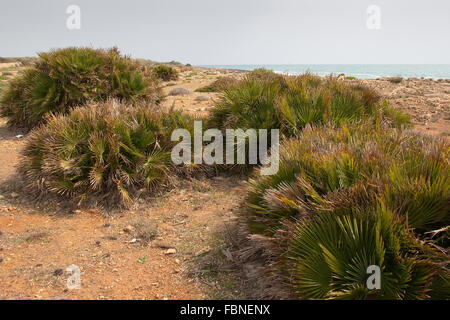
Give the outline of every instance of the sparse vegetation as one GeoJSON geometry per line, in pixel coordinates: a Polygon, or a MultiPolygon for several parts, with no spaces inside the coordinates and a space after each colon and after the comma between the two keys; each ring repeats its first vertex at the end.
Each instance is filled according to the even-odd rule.
{"type": "Polygon", "coordinates": [[[187,95],[192,93],[191,91],[185,88],[181,87],[176,87],[169,91],[168,95],[170,96],[174,96],[187,95]]]}
{"type": "Polygon", "coordinates": [[[41,123],[47,113],[68,113],[72,107],[80,106],[88,101],[104,101],[109,98],[115,98],[130,102],[137,102],[143,100],[159,100],[159,93],[156,80],[137,63],[126,57],[121,56],[117,49],[105,50],[98,50],[87,48],[68,48],[39,54],[39,59],[32,67],[25,69],[24,73],[11,81],[0,101],[1,106],[0,111],[1,116],[7,117],[10,124],[30,129],[41,123]]]}
{"type": "Polygon", "coordinates": [[[208,85],[195,90],[197,92],[221,92],[234,85],[238,83],[238,80],[235,79],[230,77],[218,77],[215,81],[208,85]]]}
{"type": "Polygon", "coordinates": [[[16,61],[14,58],[2,57],[0,57],[0,63],[12,63],[16,61]]]}
{"type": "Polygon", "coordinates": [[[298,223],[295,227],[290,244],[288,263],[292,271],[293,285],[299,297],[321,299],[388,299],[393,300],[430,299],[448,299],[450,275],[443,266],[446,256],[420,243],[390,211],[382,207],[374,211],[367,210],[357,211],[350,208],[339,214],[326,212],[312,220],[298,223]],[[366,283],[368,277],[367,268],[372,265],[380,267],[381,272],[380,289],[369,289],[366,283]]]}
{"type": "Polygon", "coordinates": [[[177,80],[178,78],[178,72],[173,68],[169,66],[164,65],[161,65],[153,67],[152,72],[156,78],[157,78],[164,81],[168,81],[177,80]]]}
{"type": "Polygon", "coordinates": [[[396,84],[400,83],[404,80],[403,79],[402,77],[391,77],[390,79],[389,77],[389,82],[396,84]]]}
{"type": "Polygon", "coordinates": [[[286,77],[287,76],[281,75],[283,74],[278,74],[270,70],[263,68],[257,68],[250,72],[246,75],[246,79],[257,80],[267,82],[278,82],[282,87],[285,81],[286,77]]]}
{"type": "Polygon", "coordinates": [[[22,65],[25,66],[33,65],[32,64],[37,61],[37,58],[35,57],[22,57],[12,58],[4,57],[0,57],[0,63],[13,63],[18,62],[22,65]]]}
{"type": "MultiPolygon", "coordinates": [[[[450,243],[450,146],[446,141],[420,135],[406,129],[410,125],[408,116],[388,104],[374,91],[345,76],[321,78],[313,75],[284,76],[265,69],[257,69],[240,80],[223,76],[196,92],[222,92],[222,96],[213,109],[206,127],[231,128],[281,129],[280,169],[274,176],[260,176],[257,169],[249,182],[249,190],[241,210],[243,223],[228,235],[214,233],[212,242],[205,247],[203,236],[191,235],[199,239],[199,246],[185,251],[195,257],[191,273],[207,286],[211,297],[221,299],[245,298],[244,287],[259,293],[261,288],[236,281],[235,277],[246,277],[249,268],[254,276],[269,270],[271,281],[280,283],[271,287],[272,292],[284,286],[294,297],[305,299],[450,299],[450,280],[448,250],[450,243]],[[366,285],[368,265],[378,265],[381,270],[381,290],[370,290],[366,285]],[[239,238],[264,242],[264,248],[253,248],[239,251],[239,238]],[[223,242],[223,238],[234,238],[233,247],[223,242]],[[237,276],[232,269],[237,266],[243,269],[237,276]],[[242,264],[247,258],[256,260],[248,265],[242,264]],[[252,236],[243,231],[246,227],[252,236]]],[[[35,129],[27,137],[18,170],[30,194],[39,197],[49,194],[88,205],[112,207],[129,204],[143,193],[151,193],[162,208],[170,196],[159,197],[159,189],[175,184],[175,176],[184,176],[196,170],[197,166],[174,166],[170,159],[170,152],[175,143],[170,140],[174,128],[192,129],[193,117],[174,110],[164,111],[158,106],[160,95],[155,78],[164,79],[155,70],[175,69],[145,59],[146,67],[120,55],[115,51],[69,48],[49,53],[27,62],[31,67],[9,85],[0,81],[0,87],[8,86],[0,111],[11,119],[9,123],[35,129]]],[[[187,213],[173,211],[174,204],[170,209],[175,218],[161,215],[164,226],[160,235],[155,221],[140,217],[120,224],[107,239],[116,240],[125,232],[130,241],[116,242],[147,244],[157,238],[154,246],[176,254],[175,269],[168,272],[182,272],[182,252],[178,246],[189,246],[188,239],[177,233],[172,243],[166,241],[167,231],[179,225],[191,227],[187,213]]],[[[200,210],[204,200],[216,197],[212,180],[191,180],[191,189],[179,195],[181,204],[189,195],[193,210],[200,210]],[[192,196],[192,192],[201,193],[205,198],[192,196]]],[[[33,246],[57,237],[52,233],[33,232],[19,238],[33,246]]],[[[153,262],[147,252],[132,255],[131,262],[148,267],[153,262]]],[[[183,95],[193,93],[185,88],[174,87],[168,95],[183,95]]],[[[220,205],[220,215],[234,211],[232,201],[229,209],[220,205]]],[[[193,101],[208,101],[210,97],[199,95],[193,101]]],[[[206,231],[210,227],[203,221],[198,227],[206,231]]],[[[187,76],[198,76],[193,71],[187,76]]]]}

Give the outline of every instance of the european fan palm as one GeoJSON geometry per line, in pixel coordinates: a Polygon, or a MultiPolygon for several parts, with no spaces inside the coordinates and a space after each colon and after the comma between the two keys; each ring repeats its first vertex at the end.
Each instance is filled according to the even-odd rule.
{"type": "Polygon", "coordinates": [[[67,48],[45,53],[40,53],[39,58],[35,64],[24,71],[24,74],[12,80],[2,96],[0,103],[0,114],[9,118],[10,124],[30,129],[43,121],[47,113],[67,113],[73,107],[83,104],[88,101],[104,101],[109,98],[115,98],[129,102],[137,102],[144,99],[157,101],[160,96],[156,80],[153,76],[136,62],[126,57],[121,56],[117,49],[105,50],[98,50],[87,48],[67,48]]]}
{"type": "Polygon", "coordinates": [[[299,76],[288,76],[276,74],[270,71],[257,69],[249,74],[242,80],[225,88],[222,96],[211,111],[213,125],[220,128],[265,129],[279,129],[287,136],[295,136],[308,124],[324,124],[330,122],[337,124],[369,118],[388,120],[395,125],[408,125],[408,117],[390,107],[386,102],[382,102],[380,97],[374,90],[362,85],[354,85],[332,76],[324,79],[307,73],[299,76]]]}
{"type": "Polygon", "coordinates": [[[278,264],[283,272],[291,271],[291,286],[301,298],[360,299],[366,298],[397,299],[450,298],[450,275],[448,271],[448,236],[450,191],[449,186],[449,146],[445,141],[421,135],[410,131],[392,128],[389,123],[368,121],[337,125],[311,126],[307,125],[298,137],[284,141],[280,149],[279,171],[271,176],[260,176],[257,171],[251,180],[244,213],[250,232],[270,236],[278,254],[278,264]],[[368,276],[367,268],[370,264],[381,267],[381,290],[370,290],[366,284],[368,276]],[[294,224],[295,228],[286,227],[294,224]]]}
{"type": "Polygon", "coordinates": [[[130,106],[111,99],[106,102],[98,103],[75,109],[68,115],[50,116],[47,124],[35,129],[29,136],[23,152],[23,162],[19,170],[23,175],[30,189],[39,193],[54,193],[82,201],[88,198],[110,205],[126,203],[132,198],[132,192],[139,188],[153,190],[156,186],[166,183],[174,170],[170,158],[170,152],[173,144],[170,140],[171,131],[176,128],[186,128],[192,131],[193,123],[191,118],[176,111],[164,112],[155,110],[155,106],[142,105],[130,106]]]}
{"type": "Polygon", "coordinates": [[[279,172],[270,176],[260,176],[256,173],[255,178],[250,180],[250,191],[247,198],[248,220],[253,232],[271,233],[271,227],[277,227],[282,220],[287,218],[313,214],[321,210],[335,210],[355,206],[369,208],[376,204],[376,199],[381,198],[391,211],[405,219],[409,227],[416,228],[418,232],[427,232],[447,226],[449,222],[449,181],[448,144],[437,139],[429,138],[410,132],[391,128],[386,124],[375,124],[368,121],[358,124],[350,124],[339,127],[332,125],[320,127],[307,127],[298,138],[285,141],[280,148],[279,172]]]}
{"type": "Polygon", "coordinates": [[[383,196],[387,204],[391,207],[396,209],[397,214],[404,216],[410,226],[414,228],[419,232],[424,232],[429,231],[450,225],[450,172],[448,164],[442,159],[442,155],[436,155],[440,158],[435,158],[431,155],[416,154],[411,156],[403,162],[397,163],[388,171],[388,178],[383,196]]]}
{"type": "Polygon", "coordinates": [[[299,222],[291,238],[288,256],[293,275],[293,284],[298,295],[304,298],[329,299],[411,299],[448,298],[450,292],[441,291],[432,289],[443,288],[443,279],[448,279],[449,275],[442,266],[442,261],[446,257],[436,252],[425,254],[421,245],[394,216],[384,206],[380,206],[374,211],[367,210],[363,211],[348,210],[347,214],[322,213],[313,220],[299,222]],[[371,287],[366,283],[371,274],[369,266],[378,266],[380,271],[380,288],[371,287]]]}
{"type": "Polygon", "coordinates": [[[222,98],[211,111],[212,125],[222,129],[228,128],[257,129],[270,129],[279,127],[279,120],[276,108],[280,94],[280,88],[278,84],[273,82],[267,82],[251,79],[238,85],[229,87],[224,90],[222,98]]]}
{"type": "Polygon", "coordinates": [[[178,72],[173,68],[169,66],[164,65],[160,65],[152,68],[152,72],[155,77],[159,79],[164,81],[177,80],[178,78],[178,72]]]}

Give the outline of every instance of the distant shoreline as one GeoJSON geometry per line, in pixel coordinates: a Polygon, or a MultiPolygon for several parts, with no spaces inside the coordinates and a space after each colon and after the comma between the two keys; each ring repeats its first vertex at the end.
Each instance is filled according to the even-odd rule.
{"type": "Polygon", "coordinates": [[[277,73],[293,75],[309,72],[322,76],[326,76],[331,74],[338,75],[344,74],[346,76],[354,77],[360,79],[374,79],[394,77],[425,79],[432,79],[436,80],[443,79],[450,79],[450,64],[359,64],[309,64],[299,65],[295,64],[289,65],[273,64],[275,65],[198,65],[198,67],[215,69],[219,69],[246,72],[251,71],[257,68],[263,68],[272,70],[277,73]]]}

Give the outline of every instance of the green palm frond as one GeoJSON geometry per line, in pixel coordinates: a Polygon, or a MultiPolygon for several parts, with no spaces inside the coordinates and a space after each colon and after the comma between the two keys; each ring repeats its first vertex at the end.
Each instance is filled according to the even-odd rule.
{"type": "Polygon", "coordinates": [[[189,131],[193,126],[193,118],[176,111],[163,112],[150,107],[146,104],[133,106],[112,100],[101,103],[92,103],[84,107],[75,109],[68,115],[55,115],[48,118],[47,124],[36,129],[31,133],[23,152],[24,165],[19,169],[30,189],[39,193],[55,193],[81,202],[94,197],[108,205],[117,205],[129,203],[137,189],[145,188],[152,191],[167,182],[172,174],[182,173],[183,169],[175,168],[170,159],[170,150],[175,144],[169,139],[173,128],[186,126],[189,131]]]}
{"type": "Polygon", "coordinates": [[[138,63],[126,57],[121,56],[117,50],[99,50],[88,48],[67,48],[39,54],[39,59],[35,65],[27,69],[24,74],[14,79],[0,101],[0,114],[9,118],[10,124],[30,129],[45,121],[48,113],[68,113],[72,107],[79,106],[89,101],[104,101],[109,98],[115,98],[130,102],[137,102],[145,100],[159,101],[161,95],[158,88],[157,80],[149,72],[143,71],[138,63]]]}

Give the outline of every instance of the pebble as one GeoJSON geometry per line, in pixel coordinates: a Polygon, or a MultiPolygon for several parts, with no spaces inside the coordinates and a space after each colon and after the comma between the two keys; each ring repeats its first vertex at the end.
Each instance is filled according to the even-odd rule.
{"type": "Polygon", "coordinates": [[[165,251],[166,256],[167,255],[171,254],[175,254],[177,252],[176,249],[172,248],[171,248],[165,251]]]}
{"type": "Polygon", "coordinates": [[[134,231],[134,227],[130,225],[128,225],[122,230],[127,233],[132,233],[134,231]]]}

